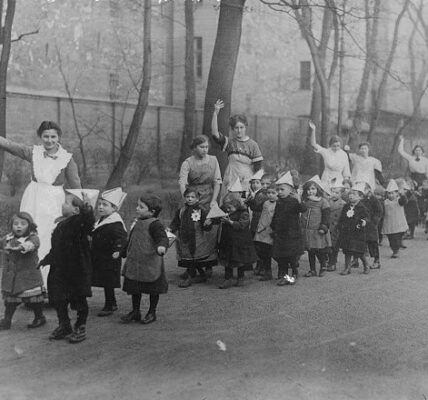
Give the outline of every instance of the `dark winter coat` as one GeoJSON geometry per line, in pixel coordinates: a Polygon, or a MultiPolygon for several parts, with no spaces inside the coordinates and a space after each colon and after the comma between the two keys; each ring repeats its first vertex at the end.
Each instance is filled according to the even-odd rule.
{"type": "Polygon", "coordinates": [[[290,195],[285,198],[279,198],[276,204],[274,215],[272,219],[271,227],[273,232],[273,257],[276,261],[280,258],[298,256],[304,253],[304,241],[300,223],[300,213],[306,211],[306,206],[290,195]]]}
{"type": "Polygon", "coordinates": [[[229,215],[230,219],[234,222],[232,224],[222,223],[219,247],[220,253],[220,258],[226,265],[231,267],[254,263],[257,259],[257,257],[250,230],[250,220],[248,211],[242,208],[229,215]]]}
{"type": "MultiPolygon", "coordinates": [[[[19,250],[4,250],[2,259],[3,269],[1,287],[3,293],[10,296],[14,296],[28,290],[43,286],[43,281],[41,273],[37,266],[38,263],[37,250],[40,244],[37,234],[32,233],[27,237],[22,239],[26,242],[31,242],[34,246],[34,250],[24,253],[19,250]]],[[[12,235],[7,235],[2,244],[2,248],[8,247],[17,248],[21,243],[12,235]]]]}
{"type": "Polygon", "coordinates": [[[254,236],[257,231],[258,222],[259,222],[261,214],[263,210],[263,206],[264,202],[268,200],[267,191],[266,189],[261,189],[257,191],[253,198],[247,199],[246,203],[252,212],[252,214],[250,226],[250,230],[253,236],[254,236]]]}
{"type": "Polygon", "coordinates": [[[419,210],[418,201],[415,195],[415,194],[410,191],[407,191],[406,194],[407,199],[407,203],[404,207],[405,214],[407,223],[410,224],[417,224],[419,220],[420,211],[419,210]]]}
{"type": "Polygon", "coordinates": [[[354,206],[347,204],[343,207],[340,219],[339,220],[339,230],[340,234],[339,241],[339,246],[343,251],[344,253],[357,254],[364,254],[366,247],[366,231],[362,221],[366,221],[366,225],[369,216],[369,212],[360,201],[354,206]]]}
{"type": "Polygon", "coordinates": [[[333,248],[337,248],[337,245],[339,237],[339,233],[338,224],[341,214],[342,210],[346,203],[343,199],[339,198],[334,200],[332,199],[329,200],[330,210],[330,227],[329,225],[330,230],[332,245],[333,248]]]}
{"type": "Polygon", "coordinates": [[[94,215],[91,207],[86,207],[81,209],[81,213],[61,220],[58,223],[53,232],[51,242],[52,246],[50,251],[40,263],[42,265],[50,265],[50,269],[47,282],[49,299],[50,303],[54,304],[60,301],[72,301],[80,297],[91,297],[91,275],[92,271],[89,238],[94,222],[94,215]]]}
{"type": "Polygon", "coordinates": [[[98,227],[96,225],[91,235],[92,239],[91,251],[93,272],[92,273],[92,286],[100,287],[121,288],[120,276],[121,270],[121,258],[114,259],[112,256],[115,251],[121,253],[127,242],[127,234],[121,221],[116,221],[111,223],[107,223],[98,227]]]}
{"type": "Polygon", "coordinates": [[[379,238],[378,230],[378,226],[383,216],[383,207],[380,201],[374,196],[370,196],[365,198],[361,200],[361,204],[366,208],[368,212],[368,216],[367,223],[365,228],[366,236],[366,241],[369,242],[369,241],[378,242],[379,238]]]}

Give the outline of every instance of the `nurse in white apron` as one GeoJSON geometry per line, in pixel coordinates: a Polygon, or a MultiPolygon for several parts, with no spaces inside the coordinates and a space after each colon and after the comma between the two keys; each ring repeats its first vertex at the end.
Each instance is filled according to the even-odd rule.
{"type": "MultiPolygon", "coordinates": [[[[19,211],[26,211],[31,215],[38,228],[38,233],[40,240],[39,259],[43,258],[49,251],[51,246],[51,235],[55,225],[55,220],[62,215],[61,207],[65,199],[64,185],[72,189],[77,189],[81,188],[77,165],[73,159],[72,154],[66,151],[60,144],[62,132],[60,128],[54,121],[43,121],[37,132],[42,144],[30,146],[22,144],[0,137],[0,148],[32,164],[32,179],[23,194],[19,211]]],[[[42,271],[45,287],[49,268],[45,267],[42,271]]]]}

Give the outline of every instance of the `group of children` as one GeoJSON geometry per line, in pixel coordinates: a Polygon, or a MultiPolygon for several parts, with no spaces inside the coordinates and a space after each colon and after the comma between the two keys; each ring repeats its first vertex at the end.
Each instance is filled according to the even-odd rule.
{"type": "Polygon", "coordinates": [[[88,316],[88,305],[87,298],[92,296],[92,286],[104,287],[105,299],[104,307],[97,315],[101,317],[111,315],[117,308],[115,288],[120,287],[121,280],[120,275],[124,275],[123,290],[132,296],[132,311],[122,317],[121,322],[126,323],[136,321],[146,324],[156,321],[156,309],[160,294],[168,292],[168,284],[165,273],[163,259],[169,244],[169,240],[164,227],[157,217],[162,209],[161,199],[153,195],[145,195],[139,198],[136,210],[136,218],[128,235],[123,221],[118,211],[126,195],[119,187],[102,193],[97,206],[99,219],[95,222],[94,209],[99,192],[95,190],[67,190],[62,208],[62,215],[58,220],[52,235],[50,251],[40,262],[36,254],[40,243],[37,234],[37,227],[28,213],[20,212],[13,216],[11,222],[11,232],[2,239],[3,259],[2,293],[5,306],[4,318],[0,322],[0,330],[10,329],[13,315],[18,305],[23,302],[34,310],[34,319],[28,328],[36,328],[46,324],[46,319],[43,313],[44,291],[40,268],[46,265],[50,266],[47,282],[47,292],[50,304],[55,308],[59,325],[48,337],[53,340],[67,339],[71,343],[78,343],[86,339],[86,324],[88,316]],[[150,295],[150,308],[143,319],[140,313],[141,297],[145,293],[150,295]],[[69,307],[77,312],[76,322],[71,326],[69,314],[69,307]],[[122,269],[122,258],[127,258],[122,269]]]}
{"type": "Polygon", "coordinates": [[[99,219],[95,222],[94,209],[99,191],[89,190],[67,190],[61,214],[53,233],[50,252],[40,262],[37,257],[38,240],[36,227],[29,213],[21,212],[12,217],[11,232],[2,239],[3,261],[2,292],[5,304],[4,318],[0,322],[0,330],[9,330],[15,309],[22,301],[34,310],[34,319],[27,328],[38,328],[46,323],[42,305],[44,300],[43,282],[39,268],[50,264],[47,286],[49,301],[56,311],[59,324],[49,337],[54,340],[66,339],[71,343],[78,343],[85,339],[88,310],[87,298],[92,295],[91,286],[104,287],[105,307],[97,314],[101,317],[112,315],[117,309],[115,289],[121,286],[121,274],[124,278],[123,290],[132,297],[132,310],[120,318],[123,323],[140,322],[148,325],[156,320],[156,310],[160,295],[168,291],[163,258],[170,244],[169,231],[178,235],[177,252],[179,256],[179,266],[187,269],[181,276],[180,287],[187,287],[193,282],[205,282],[208,277],[207,271],[219,261],[225,268],[224,280],[219,287],[225,289],[244,284],[245,271],[254,269],[261,281],[272,281],[272,258],[278,263],[277,286],[294,285],[298,279],[299,259],[307,250],[310,268],[305,277],[324,276],[326,272],[336,270],[338,253],[341,248],[345,256],[345,266],[341,273],[348,276],[361,259],[364,273],[380,268],[379,249],[380,235],[387,235],[394,258],[398,257],[404,234],[409,229],[413,236],[413,211],[408,205],[418,204],[407,182],[390,181],[384,193],[379,188],[373,189],[365,182],[333,182],[328,186],[316,176],[301,185],[297,171],[289,171],[274,182],[274,177],[259,171],[251,178],[251,193],[244,198],[242,193],[231,192],[224,197],[221,210],[217,205],[207,212],[199,206],[199,192],[189,187],[184,193],[185,205],[179,209],[167,230],[158,218],[162,208],[161,200],[153,195],[144,195],[138,199],[135,219],[128,234],[124,223],[118,212],[126,196],[120,188],[109,190],[99,196],[97,208],[99,219]],[[150,303],[149,310],[143,319],[140,310],[142,294],[149,294],[150,303]],[[217,232],[218,253],[209,253],[212,230],[217,232]],[[76,321],[72,327],[68,312],[69,306],[78,313],[76,321]],[[318,274],[315,267],[317,259],[319,264],[318,274]],[[369,264],[367,254],[374,260],[369,264]],[[234,280],[234,269],[238,273],[234,280]],[[126,259],[122,268],[122,258],[126,259]]]}

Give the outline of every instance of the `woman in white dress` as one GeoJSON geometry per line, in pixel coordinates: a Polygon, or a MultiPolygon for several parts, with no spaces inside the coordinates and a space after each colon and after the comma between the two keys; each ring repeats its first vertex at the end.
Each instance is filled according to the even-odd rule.
{"type": "Polygon", "coordinates": [[[403,136],[400,136],[400,141],[398,147],[398,151],[401,156],[408,161],[410,173],[412,180],[416,182],[417,186],[418,187],[422,185],[424,180],[428,180],[428,159],[424,155],[424,151],[422,146],[418,145],[415,146],[412,151],[412,154],[408,154],[408,153],[404,151],[404,140],[403,136]]]}
{"type": "MultiPolygon", "coordinates": [[[[358,153],[349,153],[349,158],[352,164],[352,173],[351,178],[352,182],[365,182],[369,184],[373,193],[376,186],[376,180],[378,180],[381,185],[385,185],[385,180],[382,174],[382,166],[381,161],[373,157],[369,156],[370,144],[366,142],[359,143],[358,153]]],[[[349,145],[344,147],[345,151],[350,151],[349,145]]]]}
{"type": "MultiPolygon", "coordinates": [[[[24,191],[20,206],[20,211],[28,212],[32,217],[38,228],[40,243],[38,254],[40,260],[49,252],[51,245],[51,234],[55,225],[55,219],[62,215],[61,207],[65,200],[64,185],[72,189],[80,189],[81,185],[77,166],[70,153],[65,150],[60,144],[62,132],[60,128],[54,121],[43,121],[37,131],[42,144],[30,146],[19,143],[0,137],[0,148],[32,164],[32,179],[24,191]]],[[[43,268],[42,273],[45,284],[49,268],[43,268]]]]}
{"type": "Polygon", "coordinates": [[[337,136],[332,136],[329,141],[329,148],[323,147],[316,143],[316,128],[314,123],[310,120],[309,127],[311,130],[310,143],[314,150],[316,152],[322,156],[324,163],[324,170],[321,177],[321,181],[331,186],[333,179],[337,182],[342,183],[344,179],[349,179],[351,175],[348,156],[346,152],[341,149],[341,139],[337,136]]]}

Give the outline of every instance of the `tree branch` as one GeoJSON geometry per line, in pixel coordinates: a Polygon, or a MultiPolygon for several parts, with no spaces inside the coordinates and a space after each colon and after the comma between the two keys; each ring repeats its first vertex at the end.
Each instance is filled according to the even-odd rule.
{"type": "Polygon", "coordinates": [[[11,42],[15,42],[19,41],[23,38],[27,36],[34,35],[38,34],[39,33],[39,29],[37,29],[37,30],[20,34],[17,38],[11,40],[11,42]]]}

